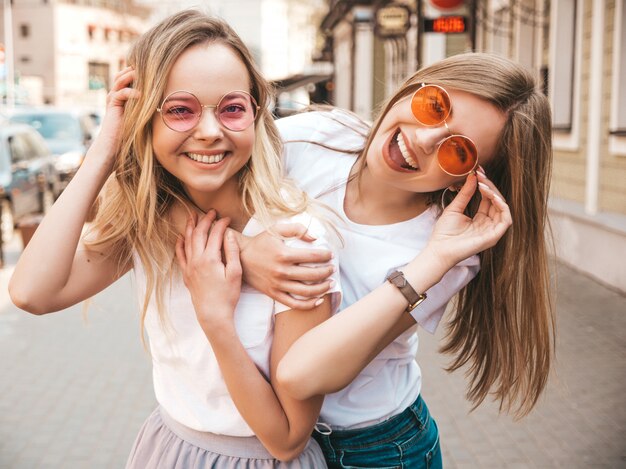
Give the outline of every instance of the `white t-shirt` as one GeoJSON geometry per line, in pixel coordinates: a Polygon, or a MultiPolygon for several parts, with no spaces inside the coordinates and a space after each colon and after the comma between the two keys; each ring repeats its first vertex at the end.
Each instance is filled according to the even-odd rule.
{"type": "MultiPolygon", "coordinates": [[[[234,436],[253,436],[253,432],[238,412],[230,396],[217,361],[209,342],[197,320],[191,297],[179,273],[172,281],[171,288],[164,296],[164,309],[169,327],[162,324],[159,318],[154,293],[150,299],[145,324],[149,339],[153,365],[153,379],[156,399],[171,417],[182,424],[195,430],[234,436]]],[[[270,371],[270,354],[273,336],[274,315],[290,309],[244,283],[234,316],[237,333],[251,358],[267,379],[270,371]]],[[[309,227],[309,233],[318,238],[313,244],[322,249],[336,250],[337,243],[331,242],[324,226],[320,221],[305,213],[282,221],[290,223],[301,223],[309,227]]],[[[146,288],[146,275],[138,256],[134,255],[134,272],[141,306],[146,288]]],[[[260,222],[252,218],[242,232],[247,236],[254,236],[265,229],[260,222]]],[[[334,313],[340,301],[340,279],[337,271],[331,302],[334,313]]],[[[289,239],[284,243],[292,247],[310,247],[310,244],[297,239],[289,239]]]]}
{"type": "MultiPolygon", "coordinates": [[[[343,297],[341,309],[351,305],[382,284],[390,272],[407,264],[424,248],[432,232],[437,214],[435,208],[429,209],[413,219],[388,225],[364,225],[351,222],[344,211],[346,182],[356,157],[333,149],[357,150],[363,147],[365,138],[363,134],[350,129],[355,127],[367,132],[362,123],[346,112],[335,110],[331,112],[312,112],[299,114],[276,121],[285,145],[284,164],[288,176],[310,195],[327,204],[339,214],[342,220],[337,226],[345,242],[339,256],[343,297]]],[[[326,396],[319,420],[338,429],[357,428],[375,424],[401,412],[415,401],[421,390],[421,371],[415,360],[418,346],[417,327],[412,327],[389,344],[344,390],[326,396]]],[[[476,275],[479,269],[479,256],[471,256],[448,272],[439,283],[427,291],[428,298],[411,312],[412,316],[426,331],[434,332],[450,299],[476,275]]]]}

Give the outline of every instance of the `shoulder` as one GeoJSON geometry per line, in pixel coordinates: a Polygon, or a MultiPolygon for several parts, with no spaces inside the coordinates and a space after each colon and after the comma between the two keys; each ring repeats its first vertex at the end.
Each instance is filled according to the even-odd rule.
{"type": "Polygon", "coordinates": [[[351,112],[336,108],[327,110],[302,112],[276,121],[277,126],[285,143],[295,140],[303,140],[313,142],[324,142],[329,138],[345,137],[352,135],[362,142],[365,138],[369,129],[368,124],[363,121],[357,116],[351,112]]]}

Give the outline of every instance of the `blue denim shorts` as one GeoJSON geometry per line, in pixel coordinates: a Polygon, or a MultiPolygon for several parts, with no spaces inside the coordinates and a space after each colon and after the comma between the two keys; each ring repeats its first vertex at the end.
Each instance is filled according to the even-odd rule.
{"type": "Polygon", "coordinates": [[[330,469],[340,468],[415,469],[421,468],[442,469],[442,462],[438,428],[420,395],[416,401],[402,412],[378,424],[362,428],[347,430],[333,430],[327,431],[322,428],[313,432],[313,436],[321,447],[330,469]]]}

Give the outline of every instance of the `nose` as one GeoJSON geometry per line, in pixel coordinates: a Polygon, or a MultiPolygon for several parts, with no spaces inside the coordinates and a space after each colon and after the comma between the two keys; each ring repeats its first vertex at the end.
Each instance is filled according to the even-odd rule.
{"type": "Polygon", "coordinates": [[[207,140],[212,141],[220,139],[224,136],[223,129],[215,114],[215,108],[206,106],[203,111],[197,124],[193,131],[194,137],[199,140],[207,140]]]}
{"type": "Polygon", "coordinates": [[[435,127],[419,127],[414,131],[416,145],[425,155],[429,155],[434,152],[438,144],[444,139],[450,135],[450,132],[446,126],[442,124],[442,125],[435,127]]]}

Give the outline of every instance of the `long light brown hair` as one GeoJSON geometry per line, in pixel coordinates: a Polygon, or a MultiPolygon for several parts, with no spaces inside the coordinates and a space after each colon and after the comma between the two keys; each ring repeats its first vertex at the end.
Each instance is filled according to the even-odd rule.
{"type": "Polygon", "coordinates": [[[260,107],[255,123],[255,140],[250,160],[240,171],[238,177],[245,211],[248,216],[254,215],[266,228],[278,217],[289,217],[307,209],[309,202],[307,196],[293,185],[282,178],[281,159],[282,143],[269,108],[273,90],[260,74],[249,51],[235,32],[223,21],[194,10],[185,10],[167,18],[141,36],[130,51],[127,62],[135,68],[137,76],[132,86],[141,92],[141,98],[126,102],[121,145],[114,166],[114,173],[103,190],[100,206],[93,228],[96,238],[89,244],[112,246],[121,270],[133,263],[133,253],[137,254],[146,273],[146,287],[141,316],[143,325],[151,296],[155,292],[160,318],[165,326],[162,301],[174,267],[174,244],[178,234],[169,216],[171,208],[176,204],[192,209],[181,183],[157,162],[152,146],[152,119],[163,97],[170,70],[179,56],[192,46],[207,43],[218,43],[229,47],[240,59],[247,69],[251,86],[250,92],[260,107]]]}
{"type": "MultiPolygon", "coordinates": [[[[476,407],[490,394],[500,402],[500,409],[522,417],[533,408],[546,385],[554,352],[555,328],[554,308],[552,303],[546,238],[549,234],[547,207],[552,161],[551,132],[551,114],[548,100],[540,91],[532,75],[522,67],[502,57],[483,53],[469,53],[450,57],[418,71],[384,104],[359,157],[357,179],[366,165],[364,157],[385,115],[396,102],[412,93],[424,82],[471,93],[491,104],[507,116],[493,158],[487,163],[482,163],[486,173],[503,195],[511,210],[513,225],[495,246],[479,254],[481,263],[480,273],[459,293],[442,352],[454,355],[447,371],[454,371],[468,364],[469,383],[467,397],[476,407]]],[[[442,191],[427,195],[431,204],[441,204],[442,191]]],[[[480,200],[477,194],[468,212],[472,214],[480,200]]]]}

